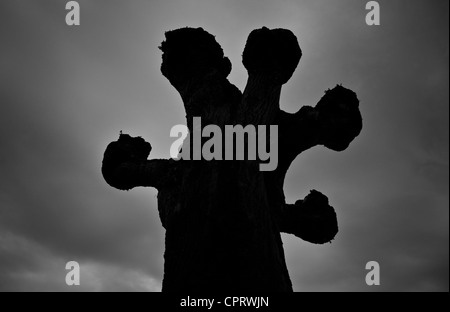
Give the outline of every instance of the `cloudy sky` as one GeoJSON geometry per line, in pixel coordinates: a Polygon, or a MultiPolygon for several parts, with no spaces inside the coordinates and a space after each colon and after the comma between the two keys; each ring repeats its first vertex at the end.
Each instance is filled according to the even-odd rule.
{"type": "Polygon", "coordinates": [[[303,153],[290,167],[284,189],[289,203],[304,197],[313,188],[327,195],[338,214],[340,233],[332,244],[314,246],[289,235],[282,235],[288,266],[295,291],[449,291],[449,2],[445,0],[381,0],[381,26],[371,28],[365,24],[365,1],[361,0],[147,0],[81,0],[81,26],[71,27],[65,25],[65,0],[0,0],[0,291],[160,291],[163,272],[164,233],[158,217],[155,189],[138,189],[123,193],[111,188],[103,181],[100,171],[102,157],[106,144],[118,138],[119,131],[142,136],[153,145],[152,158],[169,157],[171,126],[184,122],[184,110],[179,96],[160,72],[161,53],[158,49],[166,31],[186,26],[201,26],[214,35],[234,65],[229,80],[243,90],[247,76],[240,59],[247,36],[255,27],[288,28],[298,37],[304,55],[295,74],[283,89],[281,104],[286,111],[295,112],[303,105],[314,105],[326,89],[339,83],[358,92],[364,121],[364,130],[345,152],[338,153],[319,147],[303,153]],[[65,264],[72,259],[81,264],[81,286],[74,288],[65,285],[65,264]],[[373,260],[381,265],[381,287],[369,287],[365,285],[366,263],[373,260]]]}

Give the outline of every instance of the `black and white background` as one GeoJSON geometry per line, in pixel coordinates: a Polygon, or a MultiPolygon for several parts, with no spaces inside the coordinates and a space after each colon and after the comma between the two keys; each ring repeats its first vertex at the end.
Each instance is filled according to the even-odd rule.
{"type": "Polygon", "coordinates": [[[282,92],[281,107],[292,113],[303,105],[315,105],[326,89],[340,83],[357,92],[364,121],[363,131],[345,152],[337,153],[317,147],[301,155],[290,168],[285,185],[287,201],[292,202],[307,195],[310,189],[318,189],[326,194],[337,211],[340,231],[335,241],[324,246],[315,246],[290,236],[283,236],[288,268],[296,291],[449,291],[449,2],[445,0],[381,0],[381,25],[368,27],[365,22],[365,0],[128,0],[79,0],[82,25],[70,27],[65,24],[65,0],[0,0],[0,291],[160,291],[163,272],[164,233],[158,217],[155,189],[138,189],[123,193],[111,188],[103,180],[100,170],[104,150],[109,142],[117,139],[120,131],[143,137],[153,145],[152,158],[168,158],[173,139],[168,136],[172,126],[184,123],[184,110],[180,97],[160,72],[161,53],[158,49],[166,31],[186,26],[201,27],[214,35],[234,65],[229,80],[243,90],[247,76],[240,57],[250,30],[262,27],[291,29],[298,38],[304,54],[297,70],[282,92]],[[81,264],[81,286],[70,287],[65,284],[65,263],[73,259],[81,264]],[[365,284],[366,262],[378,261],[381,267],[381,285],[370,287],[365,284]]]}

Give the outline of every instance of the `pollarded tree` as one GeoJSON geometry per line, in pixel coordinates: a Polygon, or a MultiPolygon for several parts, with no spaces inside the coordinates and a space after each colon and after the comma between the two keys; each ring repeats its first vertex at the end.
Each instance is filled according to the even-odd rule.
{"type": "Polygon", "coordinates": [[[338,231],[336,214],[327,197],[314,190],[304,199],[291,204],[286,204],[283,189],[284,178],[291,163],[302,152],[319,144],[336,151],[343,151],[362,130],[362,120],[359,110],[359,102],[355,93],[341,86],[328,90],[315,107],[302,107],[295,115],[280,110],[279,102],[282,85],[289,80],[297,66],[302,54],[295,35],[290,30],[278,29],[269,30],[265,27],[254,31],[249,35],[243,55],[243,63],[249,74],[247,85],[243,93],[227,80],[232,65],[213,36],[200,28],[184,28],[167,32],[166,39],[162,44],[162,73],[179,92],[185,107],[188,127],[191,131],[193,117],[201,117],[202,126],[213,124],[223,129],[227,125],[278,125],[278,165],[275,171],[259,171],[260,160],[225,161],[217,160],[208,161],[147,159],[152,147],[141,138],[133,138],[125,134],[106,148],[102,169],[106,182],[119,190],[129,190],[135,187],[153,187],[158,189],[158,208],[161,221],[166,231],[166,242],[163,291],[217,292],[226,290],[247,291],[293,291],[287,268],[280,233],[289,233],[314,244],[322,244],[333,240],[338,231]]]}

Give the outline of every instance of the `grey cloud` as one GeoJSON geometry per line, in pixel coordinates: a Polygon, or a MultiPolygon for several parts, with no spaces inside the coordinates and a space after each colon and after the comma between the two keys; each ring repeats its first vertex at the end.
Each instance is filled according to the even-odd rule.
{"type": "Polygon", "coordinates": [[[346,152],[336,153],[317,147],[300,156],[290,168],[285,187],[287,199],[291,202],[304,197],[312,187],[324,192],[338,212],[341,230],[333,244],[317,247],[287,236],[283,237],[291,277],[296,291],[374,291],[364,284],[365,262],[378,259],[382,267],[382,286],[376,290],[397,291],[448,291],[448,124],[448,1],[382,1],[382,28],[368,28],[363,24],[365,11],[360,1],[215,1],[108,1],[80,1],[82,9],[82,27],[77,29],[66,28],[60,1],[29,1],[3,1],[0,5],[0,104],[2,109],[0,118],[0,290],[47,290],[68,291],[61,268],[69,260],[79,260],[82,267],[82,290],[105,291],[123,290],[152,291],[160,289],[163,268],[164,236],[156,208],[155,190],[139,190],[123,193],[111,189],[101,180],[100,165],[104,148],[121,130],[145,137],[155,147],[150,157],[168,157],[171,140],[168,135],[171,126],[184,122],[184,112],[178,95],[160,73],[160,53],[157,48],[166,30],[184,26],[202,26],[215,35],[234,64],[230,79],[242,88],[247,75],[241,63],[241,55],[247,35],[253,28],[262,26],[291,28],[298,37],[304,55],[291,81],[283,88],[282,107],[291,112],[318,101],[325,89],[341,82],[358,93],[364,118],[364,131],[346,152]]]}

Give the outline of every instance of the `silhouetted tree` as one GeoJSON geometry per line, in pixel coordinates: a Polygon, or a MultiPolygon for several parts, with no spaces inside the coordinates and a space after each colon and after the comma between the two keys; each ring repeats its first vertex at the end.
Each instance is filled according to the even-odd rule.
{"type": "Polygon", "coordinates": [[[214,37],[202,29],[185,28],[167,32],[166,39],[160,47],[163,53],[161,71],[180,94],[185,107],[188,127],[192,131],[192,117],[202,117],[202,125],[215,124],[224,129],[224,125],[278,125],[279,161],[276,171],[266,172],[259,171],[259,161],[251,160],[235,161],[146,160],[152,147],[141,138],[133,138],[124,134],[106,148],[102,170],[106,182],[119,190],[128,190],[140,186],[158,188],[158,208],[162,224],[166,230],[166,243],[163,291],[221,291],[225,290],[248,291],[293,291],[287,268],[280,233],[289,233],[309,242],[319,244],[330,242],[338,232],[336,214],[327,197],[314,190],[307,197],[292,204],[286,204],[283,189],[284,178],[291,163],[302,152],[319,144],[336,151],[343,151],[362,130],[362,121],[359,109],[359,102],[355,93],[341,86],[328,90],[315,107],[307,106],[292,114],[281,111],[279,102],[282,85],[289,80],[297,66],[302,54],[295,35],[290,30],[278,29],[271,30],[264,28],[250,32],[243,55],[243,63],[249,74],[247,85],[243,93],[226,79],[231,70],[231,64],[214,37]]]}

